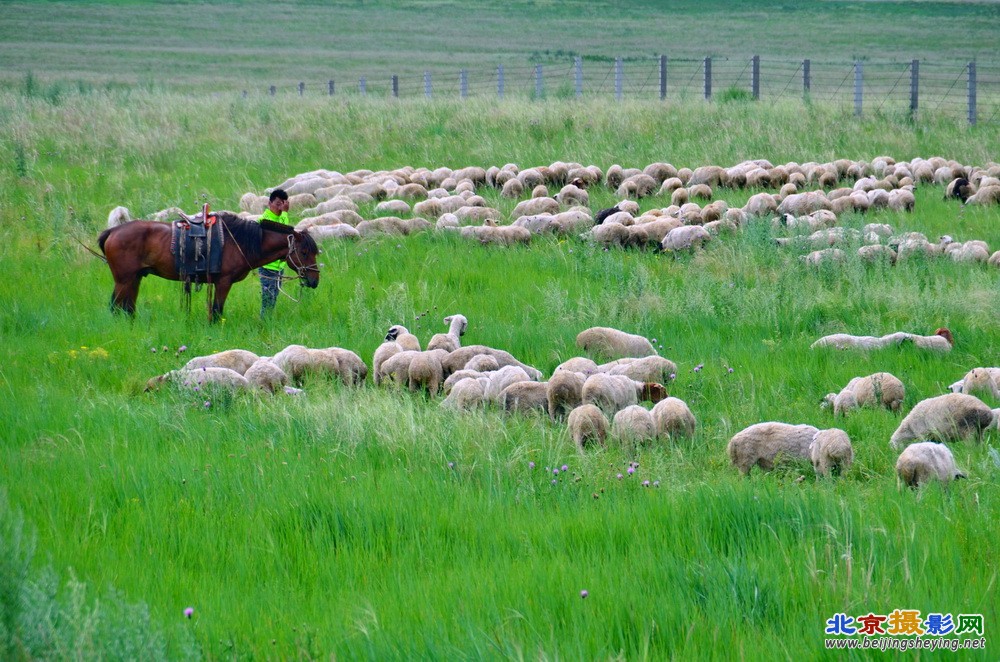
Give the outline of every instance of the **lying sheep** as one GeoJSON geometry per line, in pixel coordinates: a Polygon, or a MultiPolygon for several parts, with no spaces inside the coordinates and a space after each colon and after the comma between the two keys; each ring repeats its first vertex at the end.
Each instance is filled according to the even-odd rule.
{"type": "Polygon", "coordinates": [[[918,440],[955,441],[974,436],[979,440],[984,429],[994,423],[994,413],[991,408],[974,396],[957,393],[949,393],[919,402],[902,421],[890,440],[890,447],[897,450],[908,442],[918,440]]]}
{"type": "Polygon", "coordinates": [[[631,405],[615,413],[612,423],[612,436],[624,445],[631,446],[643,444],[652,440],[656,437],[656,430],[651,412],[640,405],[631,405]]]}
{"type": "Polygon", "coordinates": [[[256,354],[247,350],[237,349],[231,349],[205,356],[192,358],[185,364],[184,369],[193,370],[205,367],[218,367],[231,369],[242,375],[261,357],[256,354]]]}
{"type": "Polygon", "coordinates": [[[754,466],[758,466],[764,471],[771,471],[782,458],[793,459],[811,459],[810,446],[819,429],[809,425],[794,425],[778,422],[766,422],[749,426],[732,437],[727,446],[727,452],[732,464],[746,477],[754,466]]]}
{"type": "Polygon", "coordinates": [[[895,412],[899,410],[905,397],[905,388],[902,382],[892,374],[885,372],[880,372],[864,377],[855,377],[837,394],[831,393],[826,396],[824,400],[826,404],[833,407],[834,416],[843,415],[853,409],[867,406],[876,407],[883,406],[895,412]]]}
{"type": "Polygon", "coordinates": [[[460,314],[456,314],[444,318],[444,323],[449,326],[449,331],[445,334],[436,334],[432,337],[427,346],[428,350],[442,349],[449,353],[454,351],[461,347],[461,337],[466,331],[468,324],[466,317],[460,314]]]}
{"type": "Polygon", "coordinates": [[[651,343],[644,337],[607,327],[592,327],[579,333],[576,339],[577,346],[593,355],[616,359],[631,357],[640,358],[657,354],[651,343]]]}
{"type": "Polygon", "coordinates": [[[646,400],[656,403],[667,397],[666,390],[661,384],[639,382],[623,375],[611,375],[603,373],[597,373],[587,378],[582,389],[582,403],[587,404],[595,404],[610,416],[630,405],[646,400]]]}
{"type": "Polygon", "coordinates": [[[667,397],[656,404],[651,413],[655,430],[657,436],[674,439],[683,438],[688,439],[694,436],[697,424],[694,416],[687,404],[683,401],[675,397],[667,397]]]}
{"type": "Polygon", "coordinates": [[[854,456],[853,448],[846,432],[836,428],[817,431],[810,444],[809,453],[815,472],[821,476],[842,475],[848,471],[853,462],[854,456]]]}
{"type": "Polygon", "coordinates": [[[603,412],[593,404],[584,404],[570,411],[568,419],[568,429],[573,442],[580,450],[584,450],[589,446],[597,444],[603,446],[608,435],[609,429],[608,421],[603,412]]]}
{"type": "Polygon", "coordinates": [[[896,464],[896,471],[899,484],[914,488],[934,480],[938,480],[947,485],[951,480],[966,477],[957,467],[952,452],[946,445],[933,442],[920,442],[909,445],[900,455],[896,464]]]}
{"type": "Polygon", "coordinates": [[[508,413],[519,412],[526,414],[537,411],[547,412],[547,382],[522,381],[508,385],[499,395],[500,406],[508,413]]]}

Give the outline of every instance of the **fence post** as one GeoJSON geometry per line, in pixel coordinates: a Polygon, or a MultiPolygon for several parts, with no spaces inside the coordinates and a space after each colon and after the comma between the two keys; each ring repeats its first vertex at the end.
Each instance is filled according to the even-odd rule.
{"type": "Polygon", "coordinates": [[[620,101],[622,99],[623,77],[623,62],[621,57],[616,57],[614,75],[615,95],[616,99],[620,101]]]}
{"type": "Polygon", "coordinates": [[[460,97],[463,99],[467,98],[468,94],[468,73],[466,69],[460,69],[460,97]]]}
{"type": "Polygon", "coordinates": [[[706,57],[704,60],[704,97],[706,100],[710,100],[712,95],[712,62],[711,57],[706,57]]]}
{"type": "Polygon", "coordinates": [[[803,92],[804,96],[809,96],[811,85],[811,80],[810,69],[811,63],[810,59],[804,59],[802,63],[803,77],[803,92]]]}
{"type": "Polygon", "coordinates": [[[363,76],[359,78],[359,91],[362,96],[366,96],[367,93],[366,88],[366,78],[363,76]]]}
{"type": "Polygon", "coordinates": [[[856,116],[861,116],[862,112],[863,94],[863,65],[861,61],[856,61],[854,67],[854,111],[856,116]]]}
{"type": "Polygon", "coordinates": [[[753,55],[751,62],[751,88],[752,98],[755,100],[759,100],[760,96],[760,55],[753,55]]]}
{"type": "Polygon", "coordinates": [[[298,85],[298,88],[300,96],[303,96],[304,94],[305,83],[301,81],[298,85]]]}
{"type": "Polygon", "coordinates": [[[575,92],[578,99],[582,97],[583,91],[583,80],[582,57],[576,55],[575,60],[575,92]]]}
{"type": "Polygon", "coordinates": [[[968,65],[968,123],[973,126],[977,124],[977,100],[976,61],[971,61],[968,65]]]}
{"type": "Polygon", "coordinates": [[[276,87],[275,85],[271,85],[269,89],[269,92],[271,96],[275,96],[276,92],[276,87]]]}
{"type": "Polygon", "coordinates": [[[660,99],[661,101],[666,99],[667,89],[667,55],[661,55],[659,65],[659,87],[660,99]]]}
{"type": "Polygon", "coordinates": [[[498,98],[503,99],[504,95],[504,69],[502,64],[498,64],[497,82],[497,86],[498,98]]]}
{"type": "Polygon", "coordinates": [[[331,80],[328,81],[328,92],[329,96],[334,96],[335,92],[335,81],[331,79],[331,80]]]}
{"type": "Polygon", "coordinates": [[[541,99],[543,94],[543,87],[542,64],[535,64],[535,99],[541,99]]]}
{"type": "Polygon", "coordinates": [[[919,81],[919,59],[914,59],[911,63],[910,99],[910,110],[911,116],[916,114],[918,109],[919,81]]]}
{"type": "Polygon", "coordinates": [[[393,98],[398,98],[399,94],[399,82],[398,75],[391,75],[391,88],[393,98]]]}
{"type": "Polygon", "coordinates": [[[429,99],[432,98],[432,94],[431,73],[428,71],[424,71],[424,85],[425,97],[429,99]]]}

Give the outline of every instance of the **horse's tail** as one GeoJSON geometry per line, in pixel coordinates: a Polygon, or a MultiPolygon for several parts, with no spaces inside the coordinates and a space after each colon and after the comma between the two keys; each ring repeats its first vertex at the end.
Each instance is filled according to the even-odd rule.
{"type": "Polygon", "coordinates": [[[99,235],[98,240],[98,245],[102,252],[104,252],[105,243],[108,238],[115,228],[110,228],[105,230],[99,235]]]}

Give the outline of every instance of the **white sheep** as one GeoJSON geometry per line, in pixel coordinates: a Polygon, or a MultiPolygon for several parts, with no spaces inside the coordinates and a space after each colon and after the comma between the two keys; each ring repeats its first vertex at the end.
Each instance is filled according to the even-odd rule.
{"type": "Polygon", "coordinates": [[[845,414],[852,409],[868,406],[883,406],[893,411],[898,411],[905,397],[905,386],[898,378],[888,372],[880,372],[864,377],[855,377],[838,393],[830,393],[825,397],[824,402],[833,407],[834,416],[845,414]]]}
{"type": "Polygon", "coordinates": [[[486,355],[494,357],[501,368],[510,365],[515,365],[523,369],[533,381],[540,381],[543,375],[535,368],[519,361],[508,352],[481,345],[466,345],[450,353],[443,363],[445,374],[449,375],[458,370],[463,369],[468,361],[478,355],[486,355]]]}
{"type": "Polygon", "coordinates": [[[651,413],[655,431],[657,436],[667,438],[690,438],[694,436],[697,424],[695,417],[686,403],[675,397],[668,397],[655,404],[651,413]]]}
{"type": "Polygon", "coordinates": [[[624,358],[599,365],[596,371],[614,375],[623,375],[637,381],[646,382],[657,382],[666,384],[676,378],[677,367],[674,361],[655,355],[639,358],[624,358]]]}
{"type": "Polygon", "coordinates": [[[527,372],[519,366],[509,365],[485,374],[489,380],[484,393],[486,400],[493,403],[500,404],[500,396],[504,389],[515,383],[532,381],[527,372]]]}
{"type": "Polygon", "coordinates": [[[810,444],[809,453],[813,466],[819,476],[842,475],[848,471],[854,460],[854,452],[848,435],[842,429],[832,428],[818,431],[814,436],[810,444]]]}
{"type": "Polygon", "coordinates": [[[268,357],[261,357],[248,368],[244,376],[250,384],[271,393],[276,393],[288,385],[289,379],[286,373],[282,370],[268,357]]]}
{"type": "Polygon", "coordinates": [[[444,349],[429,349],[418,353],[410,359],[407,369],[407,383],[410,391],[425,390],[431,397],[436,396],[444,380],[442,364],[442,359],[449,353],[444,349]]]}
{"type": "Polygon", "coordinates": [[[665,251],[670,251],[675,252],[685,250],[693,250],[701,247],[706,243],[710,242],[712,238],[709,232],[699,225],[685,225],[670,230],[661,242],[661,248],[665,251]]]}
{"type": "Polygon", "coordinates": [[[609,426],[606,416],[599,408],[592,404],[584,404],[573,409],[570,413],[568,419],[568,429],[573,442],[581,451],[590,446],[596,444],[603,446],[608,436],[609,426]]]}
{"type": "Polygon", "coordinates": [[[581,396],[584,404],[595,404],[610,416],[630,405],[644,401],[659,402],[667,397],[665,388],[659,383],[640,382],[623,375],[611,375],[603,373],[599,373],[589,376],[584,383],[581,396]]]}
{"type": "Polygon", "coordinates": [[[500,394],[499,398],[500,404],[505,412],[519,412],[527,414],[536,411],[547,412],[547,382],[522,381],[508,385],[500,394]]]}
{"type": "Polygon", "coordinates": [[[918,440],[954,441],[974,436],[980,438],[984,429],[994,423],[994,413],[991,408],[974,396],[958,393],[950,393],[921,401],[908,413],[890,439],[890,447],[897,450],[908,442],[918,440]]]}
{"type": "Polygon", "coordinates": [[[627,446],[642,444],[650,441],[656,437],[656,431],[654,422],[651,412],[640,405],[631,405],[615,413],[612,423],[612,436],[627,446]]]}
{"type": "Polygon", "coordinates": [[[781,459],[811,459],[810,446],[819,429],[809,425],[795,425],[778,422],[766,422],[752,425],[735,434],[727,444],[727,453],[732,463],[745,477],[755,465],[766,471],[772,470],[781,459]]]}
{"type": "Polygon", "coordinates": [[[455,383],[449,394],[441,403],[441,407],[463,410],[470,410],[482,407],[485,403],[485,389],[489,382],[488,378],[466,378],[455,383]]]}
{"type": "Polygon", "coordinates": [[[184,369],[193,370],[205,367],[218,367],[231,369],[243,375],[260,357],[256,354],[247,350],[237,349],[231,349],[209,355],[192,358],[185,364],[184,369]]]}
{"type": "Polygon", "coordinates": [[[449,353],[454,351],[461,347],[461,337],[466,331],[468,324],[467,318],[460,314],[456,314],[444,318],[444,323],[449,326],[449,331],[445,334],[436,334],[432,337],[427,346],[428,350],[442,349],[449,353]]]}
{"type": "Polygon", "coordinates": [[[576,342],[577,346],[593,355],[616,359],[631,357],[639,358],[657,354],[649,340],[643,337],[607,327],[592,327],[581,332],[577,335],[576,342]]]}
{"type": "Polygon", "coordinates": [[[123,206],[116,206],[109,214],[106,227],[110,229],[129,222],[132,220],[129,210],[123,206]]]}
{"type": "Polygon", "coordinates": [[[214,386],[237,390],[250,388],[251,384],[243,375],[229,368],[211,366],[195,369],[185,369],[175,370],[149,380],[146,387],[146,391],[156,389],[161,383],[171,382],[193,390],[200,390],[205,386],[214,386]]]}
{"type": "Polygon", "coordinates": [[[481,372],[485,372],[499,370],[501,366],[495,357],[487,354],[478,354],[469,359],[465,364],[463,369],[481,372]]]}
{"type": "Polygon", "coordinates": [[[420,351],[421,347],[419,341],[416,336],[410,333],[407,328],[401,325],[392,325],[389,329],[385,337],[385,341],[394,341],[398,343],[403,350],[420,351]]]}
{"type": "Polygon", "coordinates": [[[979,392],[988,392],[995,400],[1000,400],[1000,368],[994,367],[979,367],[971,370],[960,380],[950,386],[951,392],[956,393],[973,394],[979,392]]]}
{"type": "Polygon", "coordinates": [[[295,382],[300,382],[307,373],[322,374],[334,374],[340,377],[340,365],[336,353],[323,349],[314,349],[299,345],[290,345],[273,356],[271,360],[295,382]]]}
{"type": "Polygon", "coordinates": [[[565,361],[557,366],[553,373],[563,370],[567,370],[580,373],[586,376],[600,372],[606,372],[607,370],[602,369],[596,362],[589,358],[583,357],[574,357],[565,361]]]}
{"type": "Polygon", "coordinates": [[[953,479],[967,477],[957,467],[954,457],[950,449],[944,444],[932,442],[920,442],[909,445],[900,455],[896,464],[896,471],[899,484],[915,488],[932,480],[938,480],[947,485],[953,479]]]}

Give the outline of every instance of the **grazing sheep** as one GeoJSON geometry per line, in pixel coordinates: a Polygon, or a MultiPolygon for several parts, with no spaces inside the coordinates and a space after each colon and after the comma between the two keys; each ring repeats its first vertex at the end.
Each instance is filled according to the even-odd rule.
{"type": "Polygon", "coordinates": [[[466,331],[468,324],[466,317],[460,314],[456,314],[444,318],[444,323],[449,326],[449,331],[445,334],[435,334],[431,339],[427,345],[428,350],[442,349],[449,353],[454,351],[461,347],[461,337],[466,331]]]}
{"type": "Polygon", "coordinates": [[[273,356],[272,361],[295,382],[299,382],[308,374],[334,374],[341,377],[340,364],[336,352],[325,349],[314,349],[299,345],[290,345],[273,356]]]}
{"type": "Polygon", "coordinates": [[[132,220],[128,208],[121,206],[116,206],[109,214],[106,228],[110,229],[129,222],[132,220]]]}
{"type": "Polygon", "coordinates": [[[252,352],[240,349],[231,349],[205,356],[192,358],[184,366],[184,370],[193,370],[205,367],[218,367],[231,369],[242,375],[261,357],[252,352]]]}
{"type": "Polygon", "coordinates": [[[652,415],[649,410],[639,405],[631,405],[615,413],[612,423],[612,436],[626,445],[638,445],[650,441],[656,437],[656,431],[652,415]]]}
{"type": "Polygon", "coordinates": [[[859,247],[857,253],[862,260],[868,262],[888,262],[890,265],[895,263],[897,259],[897,254],[893,249],[886,245],[874,244],[859,247]]]}
{"type": "Polygon", "coordinates": [[[656,403],[667,397],[666,390],[661,384],[637,381],[623,375],[610,375],[603,373],[597,373],[587,378],[582,389],[582,400],[584,404],[590,403],[598,406],[610,416],[627,406],[648,400],[656,403]]]}
{"type": "Polygon", "coordinates": [[[576,339],[576,345],[592,355],[616,359],[631,357],[639,358],[653,355],[657,353],[647,338],[606,327],[592,327],[579,333],[576,339]]]}
{"type": "Polygon", "coordinates": [[[938,480],[947,485],[951,480],[966,477],[957,467],[954,457],[951,451],[946,445],[933,442],[919,442],[908,446],[900,455],[896,464],[898,483],[912,488],[916,488],[933,480],[938,480]]]}
{"type": "Polygon", "coordinates": [[[964,439],[973,435],[977,438],[981,437],[982,431],[994,422],[994,414],[990,407],[974,396],[958,393],[949,393],[919,402],[902,421],[890,440],[890,447],[898,449],[909,441],[928,439],[945,442],[964,439]]]}
{"type": "Polygon", "coordinates": [[[476,355],[469,359],[465,364],[463,369],[484,372],[499,370],[500,365],[496,358],[490,355],[476,355]]]}
{"type": "Polygon", "coordinates": [[[338,364],[338,373],[345,386],[355,386],[362,385],[366,379],[368,374],[368,367],[364,362],[357,354],[350,350],[336,347],[331,347],[324,350],[336,356],[338,364]]]}
{"type": "Polygon", "coordinates": [[[409,385],[409,369],[411,361],[422,352],[418,350],[403,350],[385,359],[380,366],[379,372],[374,378],[375,384],[381,384],[387,379],[391,380],[396,386],[409,385]]]}
{"type": "MultiPolygon", "coordinates": [[[[574,357],[562,363],[557,366],[553,373],[557,372],[561,370],[566,370],[580,373],[586,376],[600,372],[607,372],[595,362],[591,359],[584,357],[574,357]]],[[[655,381],[657,380],[651,379],[647,381],[655,381]]]]}
{"type": "Polygon", "coordinates": [[[692,250],[700,247],[711,240],[711,234],[699,225],[687,225],[678,227],[670,231],[664,238],[661,243],[662,250],[671,251],[692,250]]]}
{"type": "Polygon", "coordinates": [[[585,240],[592,240],[604,246],[612,246],[623,247],[629,245],[631,235],[629,227],[616,222],[606,222],[600,225],[596,225],[589,230],[581,234],[580,237],[585,240]]]}
{"type": "Polygon", "coordinates": [[[455,383],[447,397],[441,403],[441,407],[465,410],[470,410],[483,407],[486,401],[484,396],[486,387],[489,382],[488,378],[466,378],[455,383]]]}
{"type": "Polygon", "coordinates": [[[385,337],[385,341],[394,341],[399,344],[403,350],[407,350],[420,351],[421,347],[419,341],[416,336],[410,333],[407,328],[401,325],[392,325],[389,329],[385,337]]]}
{"type": "Polygon", "coordinates": [[[271,393],[275,393],[281,390],[288,385],[289,379],[286,373],[282,370],[269,358],[265,357],[261,357],[248,368],[244,376],[250,384],[271,393]]]}
{"type": "Polygon", "coordinates": [[[973,394],[979,392],[987,392],[995,399],[1000,400],[1000,368],[994,367],[979,367],[971,370],[959,381],[951,385],[950,390],[955,393],[973,394]]]}
{"type": "Polygon", "coordinates": [[[568,428],[573,442],[580,450],[584,450],[589,446],[596,444],[603,446],[608,436],[609,426],[606,416],[599,408],[592,404],[584,404],[570,411],[568,419],[568,428]]]}
{"type": "Polygon", "coordinates": [[[212,366],[190,370],[186,369],[175,370],[149,380],[145,390],[155,390],[161,383],[171,382],[193,390],[200,390],[205,386],[214,386],[237,390],[250,388],[251,384],[243,375],[229,368],[212,366]]]}
{"type": "Polygon", "coordinates": [[[687,404],[683,401],[675,397],[667,397],[656,404],[651,413],[657,437],[672,438],[670,439],[685,438],[690,438],[694,436],[697,424],[694,416],[687,404]]]}
{"type": "Polygon", "coordinates": [[[582,373],[564,369],[557,369],[547,383],[546,394],[549,417],[554,421],[561,419],[565,414],[583,403],[582,395],[587,376],[582,373]]]}
{"type": "Polygon", "coordinates": [[[967,199],[966,204],[973,205],[995,205],[1000,204],[1000,185],[989,185],[981,188],[974,194],[967,199]]]}
{"type": "Polygon", "coordinates": [[[481,345],[464,346],[449,354],[443,363],[446,376],[463,368],[469,360],[478,355],[489,355],[496,359],[500,368],[510,365],[515,365],[523,369],[533,381],[540,381],[543,375],[535,368],[519,361],[508,352],[481,345]]]}
{"type": "Polygon", "coordinates": [[[811,441],[809,452],[812,463],[818,476],[842,475],[848,471],[853,462],[854,452],[848,435],[842,430],[835,428],[818,431],[811,441]]]}
{"type": "Polygon", "coordinates": [[[624,358],[597,366],[595,371],[615,375],[623,375],[637,381],[646,382],[658,382],[666,385],[676,377],[677,367],[674,361],[655,355],[639,358],[624,358]]]}
{"type": "Polygon", "coordinates": [[[536,411],[547,412],[547,382],[522,381],[511,384],[501,392],[499,398],[502,408],[509,413],[517,411],[526,414],[536,411]]]}
{"type": "Polygon", "coordinates": [[[316,241],[321,241],[332,238],[339,239],[357,239],[362,236],[355,228],[347,224],[337,223],[339,224],[321,225],[314,225],[305,229],[316,241]]]}
{"type": "Polygon", "coordinates": [[[374,352],[373,357],[372,371],[374,383],[378,386],[381,382],[382,376],[381,365],[392,356],[404,351],[402,347],[398,342],[392,341],[386,341],[379,345],[374,352]]]}
{"type": "Polygon", "coordinates": [[[515,207],[510,217],[514,219],[524,216],[531,216],[546,213],[553,215],[560,212],[560,205],[558,201],[550,197],[536,197],[521,202],[515,207]]]}
{"type": "Polygon", "coordinates": [[[735,434],[727,444],[727,453],[732,463],[746,477],[754,466],[758,466],[764,471],[771,471],[783,458],[792,459],[811,459],[810,446],[819,429],[809,425],[795,425],[778,422],[766,422],[752,425],[735,434]]]}
{"type": "Polygon", "coordinates": [[[525,370],[518,366],[509,365],[488,373],[484,373],[489,381],[484,392],[484,396],[487,401],[500,404],[500,396],[504,389],[515,383],[532,381],[528,374],[525,370]]]}
{"type": "Polygon", "coordinates": [[[864,377],[855,377],[837,394],[831,393],[826,396],[825,403],[832,406],[835,416],[845,414],[852,409],[861,407],[870,406],[874,407],[883,406],[893,411],[898,411],[905,397],[905,388],[902,382],[892,374],[885,372],[880,372],[864,377]]]}
{"type": "Polygon", "coordinates": [[[568,206],[578,205],[589,206],[589,195],[587,191],[573,184],[568,184],[560,190],[555,199],[561,204],[568,206]]]}
{"type": "Polygon", "coordinates": [[[524,244],[530,243],[532,233],[527,228],[515,225],[495,226],[483,225],[485,226],[469,226],[461,228],[461,235],[467,237],[474,238],[484,245],[493,244],[504,246],[511,246],[519,243],[524,244]]]}
{"type": "Polygon", "coordinates": [[[826,249],[814,251],[800,258],[809,266],[814,267],[819,267],[826,265],[842,264],[846,262],[846,253],[842,250],[838,248],[828,248],[826,249]]]}
{"type": "Polygon", "coordinates": [[[407,372],[407,379],[408,389],[412,392],[419,390],[425,390],[431,397],[436,396],[444,379],[441,361],[449,353],[444,349],[429,349],[418,353],[410,359],[407,372]]]}

